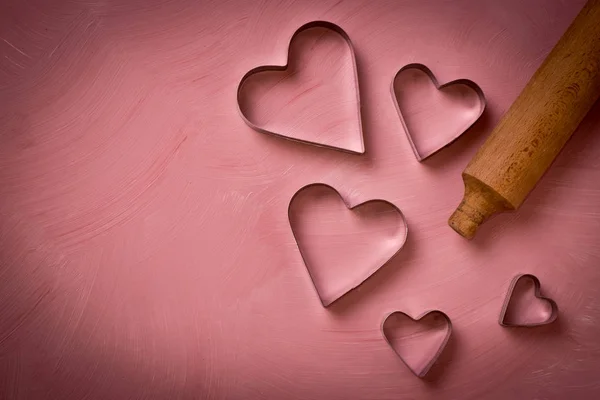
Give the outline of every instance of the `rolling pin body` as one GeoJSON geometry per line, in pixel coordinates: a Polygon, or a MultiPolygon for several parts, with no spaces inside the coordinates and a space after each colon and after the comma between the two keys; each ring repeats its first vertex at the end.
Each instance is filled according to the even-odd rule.
{"type": "Polygon", "coordinates": [[[518,208],[545,172],[600,95],[600,0],[589,0],[497,126],[463,172],[465,191],[463,200],[449,220],[450,227],[466,238],[471,239],[479,226],[495,213],[518,208]]]}

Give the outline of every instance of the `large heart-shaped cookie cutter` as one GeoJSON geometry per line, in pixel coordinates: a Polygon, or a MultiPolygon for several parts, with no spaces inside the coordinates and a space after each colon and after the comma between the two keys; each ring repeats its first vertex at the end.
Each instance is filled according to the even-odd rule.
{"type": "Polygon", "coordinates": [[[237,89],[237,105],[239,114],[246,124],[257,132],[273,135],[289,140],[341,151],[354,154],[364,154],[365,150],[364,143],[358,77],[355,53],[351,40],[344,30],[336,24],[326,21],[317,20],[304,24],[294,32],[290,39],[288,47],[288,57],[285,65],[265,65],[254,68],[247,72],[242,78],[237,89]],[[323,28],[331,30],[337,33],[347,42],[350,52],[353,66],[355,87],[357,109],[358,127],[360,138],[360,148],[358,151],[297,138],[291,137],[279,132],[274,132],[259,126],[252,122],[244,113],[240,105],[242,88],[246,80],[251,76],[259,72],[272,71],[284,71],[288,69],[289,64],[291,44],[296,36],[302,32],[312,28],[323,28]]]}
{"type": "Polygon", "coordinates": [[[329,185],[321,183],[311,183],[300,188],[292,197],[288,206],[288,219],[293,236],[305,266],[308,272],[316,292],[323,306],[327,307],[345,295],[359,286],[378,271],[392,259],[396,255],[401,251],[406,242],[408,234],[408,225],[405,217],[401,210],[395,205],[389,201],[378,199],[371,199],[355,205],[350,205],[344,198],[339,191],[329,185]],[[311,269],[304,250],[294,229],[291,216],[292,204],[299,194],[306,190],[315,187],[320,187],[328,189],[337,194],[349,211],[356,210],[363,206],[377,202],[384,203],[396,212],[404,225],[404,234],[399,238],[398,247],[394,253],[389,255],[387,259],[372,268],[363,276],[348,287],[341,293],[337,294],[331,301],[325,301],[321,293],[319,293],[318,286],[313,275],[311,273],[311,269]]]}
{"type": "Polygon", "coordinates": [[[408,139],[416,158],[420,162],[435,154],[455,141],[473,126],[481,116],[485,110],[486,104],[485,96],[482,89],[473,81],[466,79],[457,79],[440,85],[437,79],[431,70],[423,64],[417,63],[413,63],[402,67],[393,77],[391,87],[391,92],[393,101],[408,139]],[[419,151],[413,138],[411,130],[402,112],[395,89],[395,83],[400,74],[411,69],[416,69],[426,74],[438,91],[442,91],[447,88],[454,85],[463,85],[469,88],[478,96],[480,105],[477,113],[470,123],[462,127],[459,131],[453,132],[447,142],[423,154],[419,151]]]}
{"type": "Polygon", "coordinates": [[[549,324],[555,321],[558,317],[558,307],[555,301],[547,297],[542,296],[541,291],[541,284],[538,278],[531,274],[520,274],[513,279],[507,292],[499,317],[499,325],[506,327],[535,327],[549,324]],[[536,298],[546,302],[550,305],[551,309],[550,314],[547,319],[541,322],[538,322],[519,324],[510,323],[506,321],[506,316],[513,294],[515,288],[520,280],[524,279],[528,279],[532,281],[534,285],[534,295],[536,298]]]}
{"type": "Polygon", "coordinates": [[[381,327],[382,335],[388,344],[400,359],[415,376],[422,378],[426,376],[429,371],[439,358],[443,352],[450,339],[452,332],[452,323],[449,317],[441,311],[437,310],[430,310],[415,318],[405,312],[399,311],[395,311],[387,315],[382,322],[381,327]],[[438,346],[438,347],[427,363],[420,368],[415,368],[404,359],[403,355],[398,352],[388,337],[385,332],[385,324],[393,315],[401,315],[415,322],[418,322],[429,316],[438,316],[444,319],[446,324],[445,334],[438,346]]]}

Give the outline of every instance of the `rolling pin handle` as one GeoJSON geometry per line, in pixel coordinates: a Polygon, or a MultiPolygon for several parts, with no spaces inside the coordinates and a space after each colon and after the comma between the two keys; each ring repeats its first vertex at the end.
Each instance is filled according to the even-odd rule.
{"type": "Polygon", "coordinates": [[[465,191],[463,199],[448,221],[451,228],[466,239],[472,239],[475,235],[479,226],[495,214],[504,211],[515,209],[495,191],[475,178],[467,174],[463,174],[463,178],[465,185],[465,191]]]}

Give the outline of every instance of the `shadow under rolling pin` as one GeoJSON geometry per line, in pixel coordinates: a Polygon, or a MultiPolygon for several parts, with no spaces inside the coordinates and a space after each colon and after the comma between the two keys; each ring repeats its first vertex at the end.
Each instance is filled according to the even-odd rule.
{"type": "Polygon", "coordinates": [[[462,236],[468,239],[473,238],[479,226],[496,213],[517,209],[538,182],[600,95],[600,0],[589,0],[525,87],[511,107],[462,173],[465,189],[463,200],[449,219],[449,225],[462,236]]]}

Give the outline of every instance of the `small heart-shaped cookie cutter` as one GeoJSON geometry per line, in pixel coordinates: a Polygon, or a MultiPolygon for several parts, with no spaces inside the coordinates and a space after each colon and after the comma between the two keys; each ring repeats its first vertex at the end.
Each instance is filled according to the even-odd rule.
{"type": "Polygon", "coordinates": [[[437,79],[431,70],[423,64],[417,63],[411,63],[401,68],[394,76],[392,80],[391,89],[392,98],[399,116],[405,132],[416,158],[420,162],[426,159],[452,144],[454,142],[470,129],[481,116],[485,110],[487,102],[482,89],[473,81],[466,79],[457,79],[440,85],[437,79]],[[464,127],[464,129],[453,136],[450,141],[426,154],[422,155],[417,148],[412,136],[406,120],[403,115],[399,104],[395,89],[395,83],[398,76],[403,72],[410,69],[416,69],[426,73],[438,91],[442,90],[447,87],[452,85],[461,84],[470,88],[478,95],[480,102],[480,108],[477,115],[469,125],[464,127]]]}
{"type": "Polygon", "coordinates": [[[288,46],[288,55],[286,64],[282,65],[265,65],[254,68],[247,72],[242,78],[238,86],[237,93],[237,101],[238,111],[241,117],[249,127],[258,132],[273,135],[287,140],[314,145],[320,147],[327,148],[353,154],[364,154],[365,152],[359,89],[359,82],[354,48],[348,34],[339,26],[329,21],[316,20],[305,24],[298,28],[291,37],[288,46]],[[302,32],[312,28],[323,28],[331,30],[337,33],[347,42],[350,52],[353,66],[356,97],[358,124],[358,128],[360,136],[360,151],[357,151],[326,144],[290,137],[283,134],[267,130],[255,124],[246,117],[241,107],[241,98],[242,88],[246,80],[251,76],[259,72],[272,71],[284,71],[288,69],[291,50],[291,45],[295,37],[302,32]]]}
{"type": "Polygon", "coordinates": [[[432,367],[437,361],[443,352],[450,339],[452,332],[452,323],[449,317],[444,312],[437,310],[429,310],[422,314],[416,318],[414,318],[410,315],[401,311],[396,311],[392,312],[385,317],[381,325],[382,334],[385,340],[405,366],[416,376],[420,378],[424,378],[432,367]],[[446,333],[435,354],[434,354],[426,365],[419,369],[415,369],[404,359],[402,355],[398,353],[386,335],[384,329],[386,321],[392,316],[398,314],[402,315],[416,322],[417,322],[430,315],[434,314],[444,319],[446,323],[446,333]]]}
{"type": "Polygon", "coordinates": [[[311,183],[300,188],[291,198],[288,207],[288,220],[290,227],[304,264],[323,307],[327,307],[347,294],[358,287],[377,272],[402,250],[406,242],[408,234],[408,225],[405,217],[401,210],[395,205],[388,201],[380,199],[371,199],[352,206],[347,202],[337,189],[327,184],[321,183],[311,183]],[[399,244],[398,249],[385,260],[374,268],[363,278],[359,281],[355,282],[353,285],[330,302],[326,303],[319,292],[314,278],[308,265],[307,258],[302,249],[292,225],[291,212],[291,207],[296,197],[305,190],[312,187],[321,187],[326,188],[336,193],[345,205],[347,209],[351,211],[368,204],[378,202],[388,205],[398,213],[404,225],[404,234],[401,238],[399,244]]]}
{"type": "Polygon", "coordinates": [[[531,274],[520,274],[513,279],[507,292],[506,297],[501,310],[499,318],[499,325],[506,327],[535,327],[549,324],[555,321],[558,317],[558,307],[555,301],[550,298],[542,296],[541,291],[541,284],[538,278],[531,274]],[[551,312],[549,316],[545,321],[532,323],[518,324],[506,323],[506,314],[515,288],[518,282],[523,279],[528,279],[532,281],[534,285],[534,294],[536,298],[548,302],[551,307],[551,312]]]}

